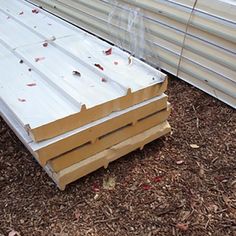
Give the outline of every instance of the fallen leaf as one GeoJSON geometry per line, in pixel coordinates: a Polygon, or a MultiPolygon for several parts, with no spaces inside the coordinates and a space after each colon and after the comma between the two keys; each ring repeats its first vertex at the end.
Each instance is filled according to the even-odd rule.
{"type": "Polygon", "coordinates": [[[100,80],[103,82],[107,82],[107,79],[103,78],[100,80]]]}
{"type": "Polygon", "coordinates": [[[129,56],[128,59],[128,64],[131,65],[133,61],[132,56],[129,56]]]}
{"type": "Polygon", "coordinates": [[[201,148],[196,144],[190,144],[190,147],[194,149],[196,149],[201,148]]]}
{"type": "Polygon", "coordinates": [[[99,64],[94,64],[95,66],[102,70],[104,70],[104,68],[99,64]]]}
{"type": "Polygon", "coordinates": [[[92,187],[93,191],[95,192],[99,192],[100,191],[99,186],[97,183],[94,183],[92,187]]]}
{"type": "Polygon", "coordinates": [[[112,53],[112,48],[109,49],[103,52],[107,55],[111,55],[112,53]]]}
{"type": "Polygon", "coordinates": [[[21,59],[19,62],[21,64],[25,62],[21,59]]]}
{"type": "Polygon", "coordinates": [[[163,177],[162,176],[158,176],[154,178],[154,182],[158,183],[162,181],[163,177]]]}
{"type": "Polygon", "coordinates": [[[46,43],[45,41],[43,44],[43,47],[47,47],[48,45],[47,41],[46,43]]]}
{"type": "Polygon", "coordinates": [[[31,87],[36,86],[36,83],[31,83],[27,84],[27,86],[31,87]]]}
{"type": "Polygon", "coordinates": [[[23,15],[25,13],[23,11],[19,13],[19,15],[23,15]]]}
{"type": "Polygon", "coordinates": [[[107,190],[113,190],[115,188],[116,182],[116,178],[112,177],[108,177],[108,178],[103,179],[103,188],[107,190]]]}
{"type": "Polygon", "coordinates": [[[37,62],[41,61],[45,59],[45,57],[37,57],[39,58],[35,58],[35,62],[37,62]]]}
{"type": "Polygon", "coordinates": [[[30,68],[27,70],[30,72],[33,70],[30,68]]]}
{"type": "Polygon", "coordinates": [[[114,65],[118,65],[119,64],[116,60],[114,63],[114,65]]]}
{"type": "Polygon", "coordinates": [[[38,9],[34,9],[33,8],[32,13],[38,14],[39,12],[39,10],[38,9]]]}
{"type": "Polygon", "coordinates": [[[180,160],[175,162],[177,163],[175,164],[180,165],[184,163],[184,161],[182,160],[180,160]]]}
{"type": "Polygon", "coordinates": [[[9,232],[8,236],[20,236],[20,233],[14,230],[10,231],[12,232],[9,232]]]}
{"type": "Polygon", "coordinates": [[[143,187],[142,188],[145,190],[149,190],[153,187],[151,185],[145,184],[141,186],[143,187]]]}
{"type": "Polygon", "coordinates": [[[18,101],[22,102],[26,102],[26,99],[18,98],[18,101]]]}
{"type": "Polygon", "coordinates": [[[189,227],[188,224],[180,223],[179,223],[175,226],[182,231],[187,231],[189,227]]]}
{"type": "Polygon", "coordinates": [[[81,77],[81,73],[78,71],[75,70],[71,73],[73,73],[73,75],[81,77]]]}

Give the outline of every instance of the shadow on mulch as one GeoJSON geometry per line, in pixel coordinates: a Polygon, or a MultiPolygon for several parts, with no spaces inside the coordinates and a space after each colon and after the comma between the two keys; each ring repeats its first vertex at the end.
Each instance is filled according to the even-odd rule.
{"type": "Polygon", "coordinates": [[[173,110],[169,120],[173,130],[170,136],[154,141],[145,147],[143,151],[136,151],[109,165],[107,170],[101,169],[83,178],[68,186],[64,192],[60,192],[42,169],[36,162],[1,118],[0,123],[0,235],[8,235],[13,229],[21,235],[58,235],[62,236],[71,235],[140,235],[193,235],[236,236],[236,112],[230,107],[185,83],[177,79],[171,78],[169,85],[168,94],[173,110]],[[110,178],[116,182],[111,190],[104,189],[104,181],[110,178]]]}

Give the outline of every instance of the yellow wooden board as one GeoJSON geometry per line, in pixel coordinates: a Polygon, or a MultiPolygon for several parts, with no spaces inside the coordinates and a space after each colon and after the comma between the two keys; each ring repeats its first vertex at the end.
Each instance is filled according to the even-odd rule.
{"type": "Polygon", "coordinates": [[[141,106],[136,109],[130,110],[120,116],[116,116],[103,122],[93,126],[89,126],[89,127],[79,132],[65,138],[64,137],[56,141],[42,147],[36,151],[37,161],[43,166],[45,166],[47,161],[55,157],[72,150],[73,149],[85,144],[89,142],[95,143],[98,138],[120,128],[124,127],[130,124],[135,124],[139,120],[164,109],[167,107],[167,96],[164,96],[159,99],[146,104],[146,105],[141,106]]]}
{"type": "Polygon", "coordinates": [[[88,109],[85,106],[80,112],[66,117],[47,124],[36,128],[31,130],[30,126],[26,127],[28,132],[34,141],[40,141],[54,137],[74,129],[82,126],[91,122],[99,119],[108,115],[112,112],[122,110],[162,94],[166,91],[167,87],[167,77],[162,83],[151,85],[149,87],[139,90],[135,92],[128,91],[127,95],[119,98],[88,109]]]}
{"type": "Polygon", "coordinates": [[[132,137],[120,143],[92,156],[80,162],[62,170],[60,172],[56,173],[52,170],[50,166],[46,166],[45,169],[46,171],[51,177],[60,189],[63,190],[65,189],[66,185],[94,171],[104,166],[107,169],[108,164],[113,161],[139,148],[143,148],[146,144],[164,135],[168,134],[171,130],[169,123],[166,121],[162,123],[135,136],[132,137]]]}
{"type": "Polygon", "coordinates": [[[106,135],[101,137],[94,143],[89,143],[62,155],[53,159],[48,162],[50,167],[56,172],[58,172],[93,155],[106,149],[131,137],[136,135],[167,120],[167,119],[170,114],[170,108],[161,111],[140,120],[135,124],[131,124],[121,128],[106,135]]]}

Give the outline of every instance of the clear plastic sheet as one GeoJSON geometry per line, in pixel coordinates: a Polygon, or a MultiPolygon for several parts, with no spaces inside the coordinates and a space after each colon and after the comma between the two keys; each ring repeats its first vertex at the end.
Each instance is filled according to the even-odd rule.
{"type": "Polygon", "coordinates": [[[108,3],[113,6],[108,16],[108,26],[110,34],[112,38],[113,43],[119,47],[126,50],[133,56],[137,58],[142,59],[151,64],[157,68],[160,68],[160,62],[158,53],[156,53],[156,50],[153,50],[154,46],[154,43],[148,40],[146,36],[151,35],[147,26],[146,28],[145,22],[145,18],[140,8],[136,8],[120,2],[111,0],[104,1],[108,3]]]}

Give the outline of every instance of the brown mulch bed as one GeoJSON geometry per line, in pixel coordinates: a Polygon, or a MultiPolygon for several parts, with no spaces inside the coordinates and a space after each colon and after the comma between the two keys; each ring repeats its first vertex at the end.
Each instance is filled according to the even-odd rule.
{"type": "Polygon", "coordinates": [[[168,92],[173,109],[170,119],[173,130],[172,135],[153,142],[145,147],[143,151],[136,151],[109,165],[107,170],[101,169],[83,178],[68,186],[64,192],[57,189],[51,180],[16,137],[4,121],[0,118],[0,235],[7,235],[14,230],[21,235],[53,235],[57,236],[84,235],[95,235],[99,236],[114,235],[144,235],[148,236],[157,235],[193,235],[236,236],[236,112],[230,107],[185,83],[176,79],[171,79],[168,92]],[[111,190],[107,189],[107,179],[111,180],[111,190]]]}

